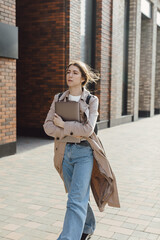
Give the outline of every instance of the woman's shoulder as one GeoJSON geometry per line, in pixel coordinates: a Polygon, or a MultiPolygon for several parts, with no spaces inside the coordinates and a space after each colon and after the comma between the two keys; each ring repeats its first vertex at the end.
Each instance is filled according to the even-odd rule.
{"type": "Polygon", "coordinates": [[[86,101],[88,102],[98,100],[98,97],[90,92],[90,91],[84,88],[85,95],[86,97],[86,101]]]}
{"type": "Polygon", "coordinates": [[[54,98],[57,102],[57,100],[61,100],[65,98],[65,97],[68,93],[68,90],[65,90],[67,91],[56,93],[54,97],[54,98]]]}
{"type": "Polygon", "coordinates": [[[90,91],[86,98],[86,103],[89,103],[87,104],[95,102],[99,102],[99,100],[97,96],[93,94],[91,94],[90,91]]]}

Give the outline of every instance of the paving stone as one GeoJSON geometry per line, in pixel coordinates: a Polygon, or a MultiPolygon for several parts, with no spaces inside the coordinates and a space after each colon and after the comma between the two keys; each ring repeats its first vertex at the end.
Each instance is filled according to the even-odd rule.
{"type": "Polygon", "coordinates": [[[8,223],[12,224],[12,223],[22,226],[20,225],[24,225],[28,223],[29,222],[25,219],[23,219],[11,217],[9,218],[7,218],[4,222],[4,223],[8,223]]]}
{"type": "Polygon", "coordinates": [[[104,224],[100,222],[99,221],[96,225],[97,229],[107,231],[108,230],[110,226],[106,224],[104,224]]]}
{"type": "Polygon", "coordinates": [[[114,232],[113,232],[106,230],[107,231],[104,230],[96,229],[94,233],[94,235],[95,235],[103,237],[108,237],[109,238],[113,236],[114,232]]]}
{"type": "Polygon", "coordinates": [[[122,227],[130,229],[135,229],[137,226],[137,224],[132,223],[128,223],[124,222],[126,223],[121,224],[122,227]]]}
{"type": "Polygon", "coordinates": [[[30,222],[27,223],[23,226],[29,227],[27,228],[35,229],[41,226],[41,224],[38,224],[40,223],[30,221],[30,222]]]}
{"type": "Polygon", "coordinates": [[[19,228],[21,226],[13,224],[9,224],[5,223],[7,224],[2,227],[2,228],[6,230],[13,231],[19,228]]]}
{"type": "Polygon", "coordinates": [[[112,238],[99,237],[101,238],[98,238],[98,240],[108,240],[112,238]]]}
{"type": "Polygon", "coordinates": [[[130,237],[129,240],[146,240],[146,238],[133,237],[130,237]]]}
{"type": "Polygon", "coordinates": [[[34,238],[32,239],[36,238],[43,239],[47,237],[48,236],[48,232],[39,230],[40,229],[31,229],[33,230],[29,230],[31,231],[26,234],[29,235],[31,239],[34,238]]]}
{"type": "Polygon", "coordinates": [[[132,234],[133,238],[134,236],[137,237],[147,239],[147,237],[150,235],[146,232],[140,231],[135,230],[132,234]]]}
{"type": "Polygon", "coordinates": [[[147,227],[146,229],[146,233],[147,232],[160,235],[160,228],[147,227]]]}
{"type": "Polygon", "coordinates": [[[160,222],[153,222],[153,221],[149,223],[148,227],[150,227],[153,228],[151,227],[155,228],[160,229],[160,222]]]}
{"type": "Polygon", "coordinates": [[[121,223],[123,222],[114,220],[106,219],[103,218],[98,222],[101,223],[113,226],[120,226],[123,224],[121,223]]]}
{"type": "Polygon", "coordinates": [[[58,236],[57,234],[52,234],[54,233],[48,235],[43,239],[47,240],[51,240],[55,239],[55,240],[59,237],[58,236]]]}
{"type": "MultiPolygon", "coordinates": [[[[41,238],[37,237],[28,235],[23,236],[20,240],[39,240],[41,238]]],[[[52,238],[52,240],[53,240],[53,239],[52,238]]]]}
{"type": "Polygon", "coordinates": [[[155,234],[149,234],[147,238],[149,239],[147,240],[157,240],[159,235],[155,234]]]}
{"type": "Polygon", "coordinates": [[[116,215],[112,218],[118,221],[124,222],[127,218],[128,217],[116,215]]]}
{"type": "Polygon", "coordinates": [[[3,236],[4,237],[10,233],[11,233],[11,231],[3,229],[0,229],[0,240],[3,236]]]}
{"type": "Polygon", "coordinates": [[[40,230],[48,233],[52,233],[57,234],[60,230],[61,228],[57,226],[49,225],[44,225],[46,224],[42,225],[37,229],[41,229],[40,230]]]}
{"type": "Polygon", "coordinates": [[[6,234],[6,238],[10,239],[17,240],[21,239],[23,236],[24,235],[19,233],[13,232],[9,233],[7,236],[6,234]]]}
{"type": "Polygon", "coordinates": [[[110,226],[108,230],[112,232],[119,233],[126,235],[130,235],[128,236],[132,235],[133,231],[133,230],[125,228],[115,226],[111,226],[111,228],[110,226]]]}
{"type": "Polygon", "coordinates": [[[146,226],[144,225],[139,225],[141,224],[137,225],[136,230],[139,231],[144,231],[145,233],[146,226]]]}
{"type": "Polygon", "coordinates": [[[117,233],[115,233],[112,237],[113,239],[118,240],[128,240],[129,238],[129,236],[123,234],[117,233]]]}
{"type": "Polygon", "coordinates": [[[128,218],[127,217],[126,222],[131,223],[138,224],[146,226],[149,224],[149,221],[139,219],[135,218],[128,218]]]}
{"type": "Polygon", "coordinates": [[[99,239],[104,240],[108,240],[110,238],[105,238],[93,235],[92,235],[91,239],[94,240],[101,240],[99,239]]]}

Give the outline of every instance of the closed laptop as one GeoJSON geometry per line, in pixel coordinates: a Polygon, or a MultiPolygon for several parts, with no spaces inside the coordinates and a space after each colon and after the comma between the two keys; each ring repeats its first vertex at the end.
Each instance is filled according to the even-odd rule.
{"type": "Polygon", "coordinates": [[[76,121],[80,122],[80,107],[79,102],[71,101],[67,101],[69,102],[56,102],[55,105],[55,110],[56,114],[57,114],[65,121],[76,121]]]}

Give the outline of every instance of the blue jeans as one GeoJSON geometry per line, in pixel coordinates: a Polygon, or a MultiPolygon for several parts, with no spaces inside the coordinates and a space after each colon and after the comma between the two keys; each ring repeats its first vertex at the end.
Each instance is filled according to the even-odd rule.
{"type": "Polygon", "coordinates": [[[93,165],[93,155],[92,150],[90,146],[83,146],[75,144],[70,144],[66,144],[63,162],[63,174],[65,185],[68,191],[68,195],[67,208],[64,220],[63,229],[58,239],[56,240],[80,240],[83,233],[92,234],[95,229],[95,218],[92,210],[89,204],[90,184],[91,177],[93,165]]]}

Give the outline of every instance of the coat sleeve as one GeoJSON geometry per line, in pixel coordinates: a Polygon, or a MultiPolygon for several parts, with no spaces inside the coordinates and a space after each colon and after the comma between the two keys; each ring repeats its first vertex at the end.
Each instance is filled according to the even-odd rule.
{"type": "Polygon", "coordinates": [[[55,95],[54,99],[50,107],[50,109],[48,113],[44,123],[43,126],[45,132],[48,136],[62,138],[64,135],[64,129],[57,126],[53,123],[53,121],[55,110],[55,102],[58,101],[58,95],[59,94],[55,95]]]}
{"type": "Polygon", "coordinates": [[[89,103],[89,110],[85,112],[87,119],[87,120],[85,123],[85,124],[74,121],[69,121],[65,122],[64,127],[64,135],[68,135],[76,137],[76,136],[87,137],[91,136],[94,131],[95,125],[97,120],[98,112],[98,106],[99,102],[97,97],[96,96],[92,96],[89,103]]]}

